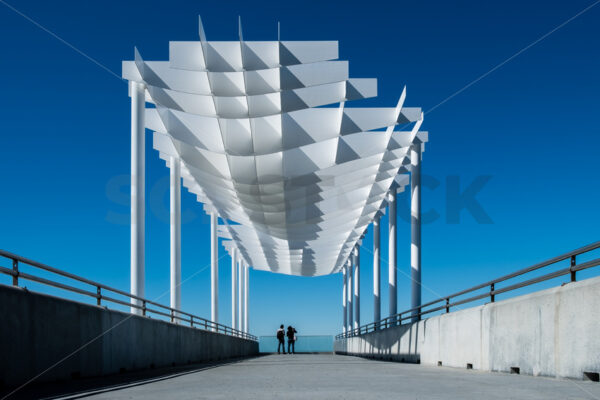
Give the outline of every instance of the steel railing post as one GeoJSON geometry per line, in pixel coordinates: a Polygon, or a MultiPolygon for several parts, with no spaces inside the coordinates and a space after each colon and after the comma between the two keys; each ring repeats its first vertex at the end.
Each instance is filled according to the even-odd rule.
{"type": "Polygon", "coordinates": [[[18,268],[18,260],[14,259],[13,260],[13,273],[14,271],[13,278],[13,286],[18,286],[18,277],[19,273],[18,268]]]}
{"type": "Polygon", "coordinates": [[[570,282],[577,282],[577,271],[587,269],[593,267],[600,266],[600,257],[583,263],[577,264],[577,256],[591,251],[600,249],[600,241],[599,241],[570,252],[520,270],[496,279],[439,299],[426,304],[427,307],[439,302],[445,302],[445,304],[430,310],[423,311],[423,305],[398,314],[390,315],[390,316],[363,327],[359,330],[354,332],[348,332],[347,336],[341,333],[340,338],[346,337],[350,337],[357,334],[368,333],[380,329],[386,329],[399,323],[401,326],[404,319],[423,315],[432,312],[445,309],[445,313],[449,313],[450,311],[452,297],[457,297],[489,287],[489,292],[475,295],[473,297],[457,302],[461,304],[478,300],[489,296],[492,303],[494,303],[496,294],[504,293],[564,275],[570,275],[570,282]],[[570,260],[570,267],[546,274],[540,277],[527,280],[525,282],[514,284],[496,291],[495,284],[556,264],[566,260],[570,260]],[[411,317],[403,317],[403,313],[411,313],[411,317]]]}
{"type": "MultiPolygon", "coordinates": [[[[0,250],[0,256],[12,261],[12,268],[0,267],[0,273],[12,276],[12,285],[19,287],[19,281],[23,279],[41,283],[94,298],[98,307],[108,308],[108,303],[116,303],[137,309],[131,313],[150,318],[152,312],[169,317],[172,323],[189,322],[192,328],[200,329],[204,324],[204,329],[218,332],[227,335],[257,341],[257,337],[232,327],[183,312],[178,308],[168,307],[143,298],[132,293],[113,288],[61,270],[0,250]],[[34,268],[39,268],[83,283],[92,287],[83,289],[78,287],[39,277],[31,273],[19,271],[19,263],[24,263],[34,268]],[[110,294],[103,296],[107,292],[124,296],[125,300],[112,298],[110,294]],[[149,303],[158,307],[160,309],[151,309],[147,307],[149,303]],[[188,321],[183,315],[190,316],[188,321]],[[167,309],[170,313],[163,313],[167,309]],[[95,286],[96,292],[92,291],[95,286]]],[[[354,330],[353,335],[358,335],[370,332],[367,325],[354,330]]]]}

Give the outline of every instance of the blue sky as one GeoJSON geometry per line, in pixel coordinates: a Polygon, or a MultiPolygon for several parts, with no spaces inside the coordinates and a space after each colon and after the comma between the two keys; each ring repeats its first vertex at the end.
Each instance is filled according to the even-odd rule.
{"type": "MultiPolygon", "coordinates": [[[[197,15],[202,15],[209,40],[236,40],[238,15],[242,16],[245,40],[276,40],[279,20],[282,40],[340,40],[340,58],[349,60],[352,77],[378,77],[379,96],[364,105],[394,106],[404,85],[408,94],[406,105],[422,107],[426,112],[423,128],[431,133],[421,168],[431,186],[423,190],[423,211],[435,210],[439,217],[423,226],[423,298],[427,300],[465,288],[598,239],[600,187],[598,176],[600,65],[600,5],[594,7],[448,101],[427,113],[443,100],[584,9],[593,1],[440,2],[271,2],[70,2],[8,1],[16,9],[119,76],[121,60],[132,58],[135,45],[147,60],[168,58],[168,40],[198,40],[197,15]],[[462,190],[482,175],[491,177],[475,197],[493,223],[485,224],[463,209],[458,222],[447,216],[457,203],[447,189],[458,181],[462,190]]],[[[0,2],[0,71],[4,77],[0,99],[1,145],[0,247],[118,288],[129,289],[128,173],[130,160],[129,105],[126,83],[0,2]]],[[[341,327],[341,277],[296,278],[252,270],[250,307],[252,332],[270,335],[280,323],[295,324],[303,334],[335,334],[341,327]]],[[[147,297],[168,303],[169,268],[168,171],[149,145],[147,149],[147,297]]],[[[209,317],[209,222],[193,196],[183,190],[183,262],[183,309],[209,317]]],[[[409,308],[409,235],[406,193],[399,196],[401,221],[398,234],[399,310],[409,308]]],[[[372,321],[371,233],[369,229],[362,254],[362,322],[372,321]]],[[[230,323],[230,260],[222,249],[220,281],[221,322],[230,323]]],[[[382,262],[382,315],[387,315],[386,262],[382,262]]],[[[383,245],[382,258],[387,260],[387,248],[383,245]]]]}

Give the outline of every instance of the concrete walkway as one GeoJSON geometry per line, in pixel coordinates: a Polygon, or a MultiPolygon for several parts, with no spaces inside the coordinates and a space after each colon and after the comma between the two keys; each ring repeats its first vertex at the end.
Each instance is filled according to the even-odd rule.
{"type": "Polygon", "coordinates": [[[77,397],[90,395],[94,399],[142,399],[146,400],[171,398],[184,399],[230,399],[234,398],[253,399],[357,399],[376,398],[433,399],[600,399],[600,383],[481,372],[440,367],[435,367],[368,360],[354,357],[327,355],[271,355],[187,372],[111,388],[94,393],[80,393],[77,397]]]}

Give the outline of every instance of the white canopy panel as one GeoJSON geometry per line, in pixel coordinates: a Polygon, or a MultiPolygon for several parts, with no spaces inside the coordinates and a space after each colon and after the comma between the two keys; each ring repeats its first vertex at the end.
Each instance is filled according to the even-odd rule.
{"type": "Polygon", "coordinates": [[[173,159],[180,163],[183,185],[203,203],[207,212],[216,212],[224,222],[218,229],[227,250],[238,249],[240,255],[253,268],[288,274],[308,276],[336,273],[347,263],[350,253],[374,218],[385,211],[387,193],[401,191],[408,182],[406,167],[411,144],[427,142],[427,132],[418,132],[423,119],[420,108],[404,108],[405,90],[394,108],[350,108],[345,102],[377,96],[376,79],[355,79],[349,77],[347,61],[338,61],[338,41],[286,41],[252,42],[241,40],[234,42],[208,42],[200,24],[200,42],[170,42],[169,61],[144,61],[136,49],[134,61],[123,61],[123,78],[142,83],[146,86],[146,128],[153,131],[153,146],[168,165],[173,159]],[[398,125],[406,126],[405,130],[394,130],[398,125]]]}

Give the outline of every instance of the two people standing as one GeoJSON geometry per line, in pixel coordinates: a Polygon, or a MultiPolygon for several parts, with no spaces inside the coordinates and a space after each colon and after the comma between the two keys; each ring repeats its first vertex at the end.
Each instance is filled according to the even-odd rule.
{"type": "Polygon", "coordinates": [[[280,354],[280,348],[283,352],[283,354],[286,354],[285,349],[285,338],[287,335],[288,343],[288,350],[287,352],[291,354],[295,354],[295,341],[297,340],[296,333],[297,333],[296,329],[289,325],[286,332],[285,332],[283,323],[278,330],[276,336],[278,340],[278,354],[280,354]]]}

